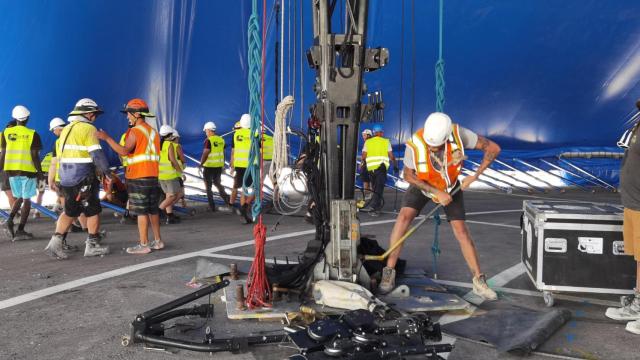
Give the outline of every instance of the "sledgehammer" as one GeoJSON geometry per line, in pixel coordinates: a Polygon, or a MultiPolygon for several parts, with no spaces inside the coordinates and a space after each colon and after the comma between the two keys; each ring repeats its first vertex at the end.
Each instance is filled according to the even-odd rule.
{"type": "MultiPolygon", "coordinates": [[[[420,227],[438,210],[444,205],[438,203],[435,207],[420,220],[417,224],[412,227],[394,244],[385,252],[381,255],[365,255],[363,260],[383,261],[394,251],[399,247],[420,227]]],[[[453,197],[461,188],[461,184],[449,194],[453,197]]]]}

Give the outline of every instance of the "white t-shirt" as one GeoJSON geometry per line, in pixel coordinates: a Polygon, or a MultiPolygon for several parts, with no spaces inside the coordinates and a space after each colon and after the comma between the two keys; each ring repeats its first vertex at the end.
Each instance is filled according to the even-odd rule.
{"type": "MultiPolygon", "coordinates": [[[[468,129],[459,126],[459,133],[461,141],[465,149],[472,149],[476,147],[478,136],[476,133],[468,129]]],[[[414,159],[413,149],[409,146],[406,146],[405,150],[404,159],[404,166],[410,169],[415,169],[414,163],[413,159],[414,159]]]]}

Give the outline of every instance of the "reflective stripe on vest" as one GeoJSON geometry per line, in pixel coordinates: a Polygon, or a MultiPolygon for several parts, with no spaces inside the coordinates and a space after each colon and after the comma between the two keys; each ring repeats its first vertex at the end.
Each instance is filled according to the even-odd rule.
{"type": "Polygon", "coordinates": [[[272,160],[273,158],[273,137],[269,135],[265,134],[263,136],[263,159],[266,160],[272,160]]]}
{"type": "Polygon", "coordinates": [[[18,125],[4,130],[5,150],[5,156],[4,171],[22,171],[35,173],[36,171],[31,155],[31,147],[35,132],[33,129],[29,129],[22,125],[18,125]]]}
{"type": "Polygon", "coordinates": [[[365,143],[366,151],[366,166],[368,171],[373,171],[379,168],[383,163],[388,170],[390,165],[390,160],[388,155],[390,143],[388,139],[378,136],[367,139],[365,143]]]}
{"type": "Polygon", "coordinates": [[[170,180],[178,178],[179,176],[178,172],[175,169],[169,158],[169,148],[173,147],[174,151],[174,155],[177,159],[177,154],[175,151],[175,147],[173,143],[169,141],[163,141],[162,147],[160,155],[159,168],[159,174],[158,176],[159,180],[170,180]]]}
{"type": "MultiPolygon", "coordinates": [[[[216,168],[224,166],[224,150],[225,142],[223,138],[216,135],[208,137],[210,145],[210,152],[207,159],[203,165],[205,167],[216,168]]],[[[235,140],[235,134],[234,137],[235,140]]]]}
{"type": "Polygon", "coordinates": [[[246,129],[242,128],[237,130],[234,134],[233,141],[234,141],[233,158],[233,166],[239,168],[247,168],[248,164],[250,149],[250,136],[251,134],[250,129],[246,129]]]}
{"type": "Polygon", "coordinates": [[[160,150],[159,139],[157,132],[147,124],[143,123],[132,128],[128,131],[137,131],[135,135],[136,139],[136,145],[133,151],[133,154],[129,154],[127,159],[128,165],[126,169],[126,178],[130,179],[134,179],[150,177],[158,177],[159,173],[160,150]]]}
{"type": "Polygon", "coordinates": [[[136,126],[135,128],[142,132],[145,137],[147,144],[143,154],[136,154],[128,156],[128,164],[131,165],[146,161],[153,161],[158,162],[160,161],[160,157],[157,152],[154,143],[155,139],[157,135],[156,131],[152,129],[150,134],[147,129],[141,126],[136,126]]]}
{"type": "MultiPolygon", "coordinates": [[[[126,155],[122,156],[120,156],[121,163],[123,167],[126,167],[128,164],[128,160],[127,162],[128,156],[126,155]]],[[[125,146],[126,141],[126,137],[127,133],[125,132],[121,137],[119,144],[119,145],[124,146],[125,146]]]]}
{"type": "Polygon", "coordinates": [[[413,150],[413,158],[416,174],[418,178],[443,191],[451,191],[456,182],[462,168],[462,160],[464,156],[464,147],[460,138],[458,125],[454,124],[452,128],[452,132],[446,142],[446,149],[442,161],[445,168],[439,171],[434,168],[431,158],[432,154],[423,138],[423,129],[418,130],[407,143],[413,150]],[[454,161],[454,153],[460,151],[458,163],[454,161]]]}
{"type": "Polygon", "coordinates": [[[41,162],[41,168],[43,172],[44,173],[48,173],[51,164],[51,160],[53,156],[53,154],[52,152],[48,152],[44,157],[41,162]]]}
{"type": "Polygon", "coordinates": [[[81,121],[74,121],[63,129],[58,140],[56,142],[56,152],[58,163],[68,164],[89,163],[94,163],[89,153],[90,149],[94,150],[101,149],[100,144],[89,144],[90,139],[84,136],[96,128],[93,125],[87,122],[81,121]],[[64,149],[61,148],[64,143],[64,149]]]}

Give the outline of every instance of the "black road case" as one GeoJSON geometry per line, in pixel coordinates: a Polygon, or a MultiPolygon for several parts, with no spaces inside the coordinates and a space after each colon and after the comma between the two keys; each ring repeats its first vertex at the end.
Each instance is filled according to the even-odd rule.
{"type": "Polygon", "coordinates": [[[522,231],[522,249],[521,258],[528,274],[537,289],[543,291],[545,303],[549,306],[553,305],[553,292],[575,292],[592,293],[631,294],[635,286],[636,264],[632,256],[625,255],[622,234],[623,208],[617,205],[536,200],[525,200],[523,204],[522,231]]]}

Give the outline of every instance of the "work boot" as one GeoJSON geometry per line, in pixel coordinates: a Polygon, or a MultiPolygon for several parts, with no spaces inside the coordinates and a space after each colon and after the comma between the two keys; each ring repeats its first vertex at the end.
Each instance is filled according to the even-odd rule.
{"type": "Polygon", "coordinates": [[[130,254],[147,254],[151,252],[152,251],[149,245],[143,245],[139,244],[135,246],[127,248],[126,252],[130,254]]]}
{"type": "Polygon", "coordinates": [[[100,256],[107,255],[109,252],[109,246],[101,246],[99,243],[99,239],[95,238],[87,238],[86,243],[84,255],[85,257],[100,256]]]}
{"type": "Polygon", "coordinates": [[[31,233],[29,233],[24,230],[18,229],[15,233],[14,237],[13,237],[12,241],[17,241],[28,240],[33,239],[33,234],[31,233]]]}
{"type": "Polygon", "coordinates": [[[79,251],[79,247],[75,245],[71,245],[67,244],[66,239],[63,239],[62,248],[63,251],[66,252],[75,252],[79,251]]]}
{"type": "Polygon", "coordinates": [[[486,275],[482,274],[473,278],[473,293],[482,298],[490,301],[497,300],[497,294],[490,288],[486,282],[486,275]]]}
{"type": "Polygon", "coordinates": [[[72,223],[70,230],[73,233],[85,232],[85,229],[84,229],[80,226],[74,223],[72,223]]]}
{"type": "Polygon", "coordinates": [[[15,235],[14,228],[14,224],[12,219],[7,219],[4,224],[4,229],[5,234],[8,239],[13,241],[15,235]]]}
{"type": "Polygon", "coordinates": [[[607,308],[605,315],[609,318],[614,320],[623,321],[640,320],[640,294],[636,292],[635,298],[627,305],[622,307],[616,308],[607,308]]]}
{"type": "Polygon", "coordinates": [[[636,320],[628,323],[627,324],[625,329],[627,329],[625,330],[634,334],[640,335],[640,320],[636,320]]]}
{"type": "Polygon", "coordinates": [[[378,293],[383,295],[391,292],[395,287],[395,282],[396,272],[394,268],[384,267],[382,271],[382,275],[380,283],[378,289],[378,293]]]}
{"type": "Polygon", "coordinates": [[[45,249],[45,253],[51,257],[63,260],[68,258],[67,254],[63,250],[62,243],[63,245],[63,239],[62,235],[58,234],[54,234],[45,249]]]}
{"type": "Polygon", "coordinates": [[[251,209],[248,204],[246,204],[241,207],[241,214],[243,218],[245,224],[249,224],[253,223],[253,219],[251,213],[251,209]]]}
{"type": "Polygon", "coordinates": [[[166,224],[177,224],[181,222],[181,218],[177,216],[172,213],[168,213],[170,214],[167,214],[166,224]]]}

